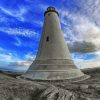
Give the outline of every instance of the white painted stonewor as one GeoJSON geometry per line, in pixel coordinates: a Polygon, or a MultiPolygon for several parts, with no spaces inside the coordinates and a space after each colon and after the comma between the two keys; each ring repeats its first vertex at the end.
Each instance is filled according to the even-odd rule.
{"type": "Polygon", "coordinates": [[[68,47],[64,39],[64,36],[62,31],[61,28],[58,16],[59,16],[58,12],[56,11],[54,7],[48,7],[46,12],[44,14],[45,17],[44,22],[42,33],[39,46],[37,55],[35,59],[28,70],[22,77],[28,78],[34,80],[62,80],[73,79],[77,78],[76,79],[80,77],[85,77],[82,79],[85,79],[89,77],[83,73],[77,68],[72,60],[68,47]]]}

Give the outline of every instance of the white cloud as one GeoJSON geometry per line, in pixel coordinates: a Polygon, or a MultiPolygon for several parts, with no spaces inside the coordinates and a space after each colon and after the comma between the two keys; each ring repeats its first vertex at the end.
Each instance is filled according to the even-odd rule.
{"type": "Polygon", "coordinates": [[[12,52],[4,48],[0,47],[0,62],[5,62],[9,63],[10,62],[21,61],[25,61],[19,57],[16,53],[17,52],[12,52]]]}
{"type": "Polygon", "coordinates": [[[81,62],[77,61],[74,63],[78,66],[77,67],[81,69],[90,68],[100,67],[100,60],[86,60],[82,61],[79,61],[81,62]]]}
{"type": "Polygon", "coordinates": [[[28,60],[29,61],[33,61],[35,59],[36,55],[32,54],[32,52],[28,53],[27,53],[24,58],[28,60]]]}
{"type": "Polygon", "coordinates": [[[8,65],[11,66],[16,66],[16,67],[20,66],[23,67],[21,66],[25,67],[29,67],[31,65],[32,61],[15,61],[17,62],[12,62],[8,65]]]}
{"type": "Polygon", "coordinates": [[[88,43],[88,42],[94,45],[95,45],[96,49],[97,48],[96,50],[100,51],[100,27],[96,25],[94,21],[92,21],[88,18],[89,17],[80,13],[74,13],[70,12],[64,8],[60,10],[59,9],[61,16],[60,15],[61,20],[61,24],[62,23],[65,25],[63,29],[64,33],[64,36],[67,42],[67,43],[71,43],[78,42],[76,41],[83,43],[81,42],[85,42],[84,41],[88,43]],[[70,23],[67,22],[66,18],[70,20],[71,20],[72,23],[72,25],[69,25],[70,23]]]}
{"type": "Polygon", "coordinates": [[[100,0],[81,0],[80,5],[81,7],[81,11],[79,12],[83,12],[82,13],[87,15],[87,16],[92,22],[96,22],[96,24],[100,26],[100,0]]]}
{"type": "Polygon", "coordinates": [[[13,10],[15,9],[7,9],[3,7],[0,7],[1,10],[5,13],[9,15],[17,18],[18,20],[23,21],[24,21],[24,14],[27,13],[27,9],[23,7],[21,7],[18,9],[13,10]]]}
{"type": "Polygon", "coordinates": [[[0,55],[0,61],[3,62],[12,62],[22,60],[20,59],[16,56],[11,53],[4,53],[6,54],[3,53],[1,54],[0,55]]]}
{"type": "Polygon", "coordinates": [[[33,23],[34,24],[39,26],[40,27],[41,25],[41,29],[43,25],[43,21],[38,20],[34,20],[33,23]]]}
{"type": "Polygon", "coordinates": [[[72,54],[72,57],[74,62],[78,68],[82,69],[89,68],[100,67],[100,52],[93,52],[95,53],[90,53],[83,55],[85,54],[72,54]],[[87,60],[84,59],[87,59],[88,54],[89,55],[94,55],[96,56],[91,59],[87,60]]]}
{"type": "Polygon", "coordinates": [[[0,68],[4,68],[5,70],[5,67],[8,71],[9,69],[12,70],[19,70],[19,71],[23,70],[27,70],[28,68],[31,64],[35,58],[35,57],[36,56],[31,53],[27,53],[24,57],[24,59],[23,59],[15,53],[14,52],[12,53],[5,49],[0,47],[0,52],[3,52],[1,53],[0,54],[0,68]]]}
{"type": "Polygon", "coordinates": [[[89,68],[100,67],[100,54],[98,55],[97,53],[96,57],[90,60],[85,60],[85,58],[84,60],[85,56],[81,54],[82,55],[77,55],[73,54],[72,57],[75,64],[78,68],[82,69],[89,68]]]}
{"type": "Polygon", "coordinates": [[[89,20],[87,20],[83,18],[84,19],[79,20],[79,23],[76,23],[74,29],[74,31],[79,32],[77,33],[81,33],[77,35],[79,36],[76,36],[78,41],[79,38],[81,42],[83,40],[91,42],[97,45],[100,45],[100,28],[93,23],[88,21],[89,20]]]}
{"type": "Polygon", "coordinates": [[[39,34],[33,31],[34,30],[20,28],[10,28],[4,27],[0,27],[0,31],[8,33],[10,35],[21,35],[27,37],[39,36],[37,35],[39,34]]]}
{"type": "Polygon", "coordinates": [[[22,62],[21,60],[13,62],[10,63],[9,66],[16,66],[15,70],[16,69],[22,70],[21,69],[21,67],[24,66],[25,68],[23,69],[27,70],[34,60],[36,56],[37,55],[33,55],[30,51],[30,53],[28,53],[24,56],[24,60],[22,62]],[[20,68],[19,69],[19,67],[20,67],[20,68]]]}

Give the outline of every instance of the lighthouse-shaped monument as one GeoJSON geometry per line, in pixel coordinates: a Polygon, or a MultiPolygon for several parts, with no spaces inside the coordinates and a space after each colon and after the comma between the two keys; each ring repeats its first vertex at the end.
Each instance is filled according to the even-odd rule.
{"type": "Polygon", "coordinates": [[[58,12],[56,11],[54,7],[48,7],[44,14],[44,23],[42,33],[38,50],[37,54],[35,59],[31,65],[28,70],[22,77],[27,78],[33,80],[83,80],[88,78],[89,76],[84,74],[81,70],[76,67],[70,55],[70,53],[67,45],[64,39],[63,33],[61,29],[61,27],[58,16],[59,16],[58,12]]]}

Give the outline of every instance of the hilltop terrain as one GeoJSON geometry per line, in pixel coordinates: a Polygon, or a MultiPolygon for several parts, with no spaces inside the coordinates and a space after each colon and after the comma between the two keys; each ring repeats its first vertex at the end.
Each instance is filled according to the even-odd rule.
{"type": "Polygon", "coordinates": [[[75,83],[59,82],[39,82],[15,78],[13,75],[9,75],[5,73],[0,72],[0,100],[100,100],[100,68],[97,68],[93,69],[87,69],[83,70],[83,72],[89,75],[91,75],[91,78],[84,81],[79,82],[75,83]]]}

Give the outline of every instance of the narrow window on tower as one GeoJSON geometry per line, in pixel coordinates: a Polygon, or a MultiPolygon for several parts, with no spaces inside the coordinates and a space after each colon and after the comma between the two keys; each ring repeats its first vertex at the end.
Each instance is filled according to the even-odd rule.
{"type": "Polygon", "coordinates": [[[50,13],[47,15],[50,16],[50,13]]]}
{"type": "Polygon", "coordinates": [[[49,40],[49,36],[47,36],[46,39],[47,43],[49,40]]]}

